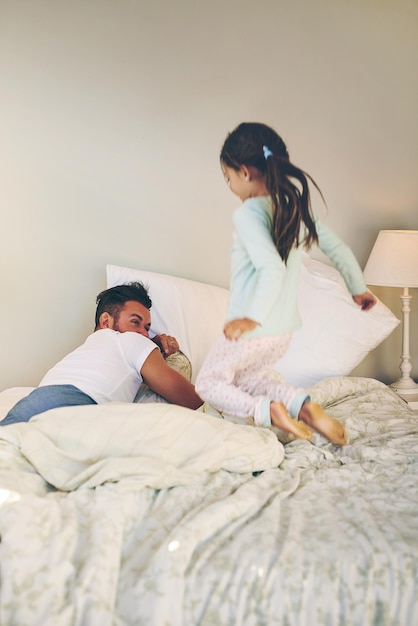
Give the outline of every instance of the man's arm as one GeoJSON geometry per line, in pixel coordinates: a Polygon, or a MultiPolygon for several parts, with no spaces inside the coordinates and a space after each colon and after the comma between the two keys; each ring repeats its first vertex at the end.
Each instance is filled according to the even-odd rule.
{"type": "Polygon", "coordinates": [[[193,385],[180,374],[170,367],[165,361],[159,350],[153,349],[145,361],[141,369],[141,375],[145,383],[154,391],[171,403],[186,407],[192,409],[196,409],[202,405],[203,401],[197,394],[193,385]]]}

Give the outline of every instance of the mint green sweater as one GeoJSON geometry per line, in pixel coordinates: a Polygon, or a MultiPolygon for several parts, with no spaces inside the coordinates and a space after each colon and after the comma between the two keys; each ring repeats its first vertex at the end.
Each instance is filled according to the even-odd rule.
{"type": "MultiPolygon", "coordinates": [[[[231,258],[231,274],[229,303],[226,321],[246,317],[258,322],[259,326],[244,337],[268,336],[292,332],[302,325],[297,303],[298,284],[303,245],[291,249],[286,266],[280,257],[271,237],[272,221],[272,205],[270,197],[265,196],[247,199],[233,214],[234,231],[231,258]]],[[[367,290],[361,269],[351,249],[329,228],[316,219],[319,247],[330,259],[342,275],[349,291],[353,295],[363,293],[367,290]]]]}

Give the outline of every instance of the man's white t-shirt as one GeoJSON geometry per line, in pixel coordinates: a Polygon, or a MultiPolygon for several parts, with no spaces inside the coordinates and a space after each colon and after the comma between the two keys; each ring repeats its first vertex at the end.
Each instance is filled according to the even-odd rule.
{"type": "Polygon", "coordinates": [[[135,332],[126,332],[122,333],[109,329],[100,329],[89,336],[82,345],[66,356],[49,370],[40,382],[39,386],[69,384],[73,385],[88,395],[99,404],[107,402],[132,402],[143,380],[140,372],[145,361],[149,355],[158,346],[149,339],[135,332]]]}

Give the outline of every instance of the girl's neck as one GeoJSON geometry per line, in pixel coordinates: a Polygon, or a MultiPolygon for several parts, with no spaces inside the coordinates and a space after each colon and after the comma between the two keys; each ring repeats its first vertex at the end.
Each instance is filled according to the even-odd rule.
{"type": "Polygon", "coordinates": [[[257,197],[268,196],[270,195],[265,184],[264,180],[260,181],[253,180],[249,181],[249,196],[247,197],[257,197]]]}
{"type": "Polygon", "coordinates": [[[248,194],[248,198],[252,197],[256,197],[269,196],[269,192],[266,186],[266,180],[265,176],[257,169],[253,167],[248,167],[246,175],[247,177],[246,182],[248,194]]]}

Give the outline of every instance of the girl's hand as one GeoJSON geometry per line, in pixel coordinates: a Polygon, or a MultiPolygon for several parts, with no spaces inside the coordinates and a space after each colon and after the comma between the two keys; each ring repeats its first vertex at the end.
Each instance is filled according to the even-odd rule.
{"type": "Polygon", "coordinates": [[[360,306],[362,310],[366,311],[369,310],[376,304],[377,300],[373,293],[366,291],[364,293],[352,296],[354,301],[360,306]]]}
{"type": "Polygon", "coordinates": [[[248,318],[242,318],[238,319],[232,320],[226,323],[224,327],[224,334],[226,338],[231,340],[235,340],[245,333],[255,329],[258,325],[258,323],[248,318]]]}

